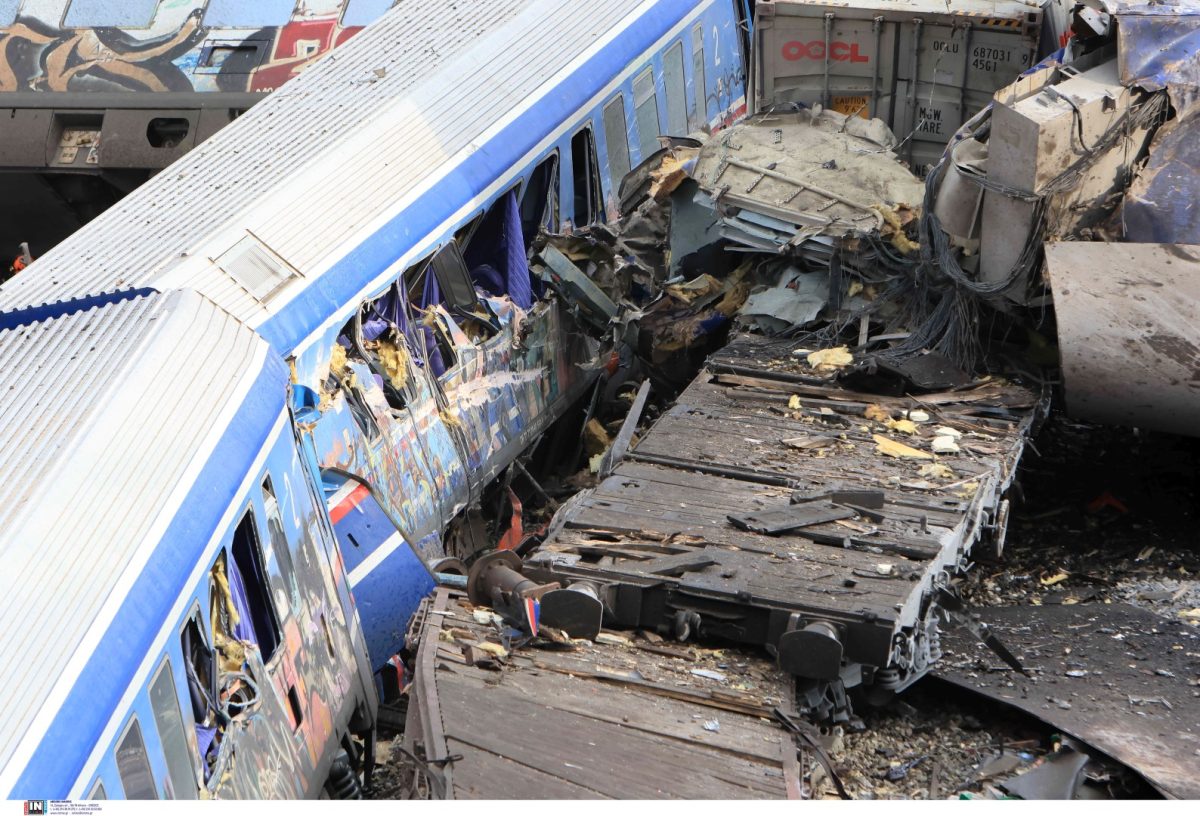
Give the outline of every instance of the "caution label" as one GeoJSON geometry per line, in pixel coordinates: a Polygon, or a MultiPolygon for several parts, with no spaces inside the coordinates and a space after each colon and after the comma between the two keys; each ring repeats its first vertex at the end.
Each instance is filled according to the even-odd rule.
{"type": "Polygon", "coordinates": [[[833,97],[831,101],[830,109],[849,116],[857,115],[865,119],[869,117],[869,97],[866,95],[857,95],[853,96],[845,96],[833,97]]]}

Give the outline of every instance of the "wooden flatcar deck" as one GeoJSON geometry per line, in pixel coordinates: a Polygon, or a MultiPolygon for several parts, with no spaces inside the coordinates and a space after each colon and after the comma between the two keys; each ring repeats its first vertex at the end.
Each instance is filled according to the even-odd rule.
{"type": "Polygon", "coordinates": [[[771,709],[790,697],[790,679],[760,657],[654,643],[631,634],[627,643],[617,636],[609,643],[580,641],[558,648],[544,642],[513,649],[490,668],[467,664],[474,644],[503,641],[499,628],[476,622],[464,594],[443,587],[435,596],[423,623],[405,738],[408,747],[444,768],[445,798],[471,799],[684,798],[727,799],[798,798],[800,788],[798,753],[791,736],[770,721],[771,709]],[[691,674],[692,669],[710,670],[726,681],[691,674]]]}
{"type": "MultiPolygon", "coordinates": [[[[835,718],[849,716],[844,689],[860,683],[896,690],[922,675],[938,655],[934,589],[965,562],[989,523],[1003,529],[1002,500],[1041,402],[1033,393],[1009,384],[986,380],[946,393],[898,398],[856,393],[814,374],[787,345],[740,337],[717,356],[597,487],[579,494],[558,511],[544,544],[524,561],[524,574],[540,583],[586,581],[599,588],[606,624],[628,640],[574,641],[561,649],[527,646],[512,651],[497,668],[469,664],[481,654],[471,644],[499,634],[477,624],[463,596],[442,588],[422,626],[406,739],[412,749],[445,765],[445,796],[461,798],[633,797],[781,798],[800,794],[797,745],[769,719],[773,708],[835,718]],[[757,534],[732,523],[728,517],[808,506],[804,500],[831,490],[870,492],[875,503],[780,535],[757,534]],[[957,429],[961,453],[932,459],[891,458],[878,453],[875,434],[927,451],[937,425],[957,429]],[[815,670],[807,664],[814,640],[785,639],[810,626],[835,627],[841,650],[815,670]],[[892,411],[920,408],[931,415],[915,435],[904,435],[863,414],[873,404],[892,411]],[[719,673],[712,679],[692,673],[697,666],[719,673]],[[687,642],[673,641],[689,625],[687,642]]],[[[842,491],[835,508],[855,507],[842,491]]]]}
{"type": "MultiPolygon", "coordinates": [[[[561,509],[551,536],[528,561],[539,579],[592,580],[611,587],[609,609],[616,625],[654,627],[682,608],[700,613],[705,635],[772,648],[795,614],[803,621],[828,620],[843,628],[847,661],[883,669],[892,665],[896,636],[908,637],[927,621],[930,593],[945,574],[961,567],[988,526],[1004,527],[1002,494],[1010,483],[1040,402],[1032,392],[990,379],[944,393],[891,397],[849,391],[813,371],[793,351],[796,345],[742,335],[718,354],[605,480],[561,509]],[[739,529],[728,517],[793,508],[792,494],[819,495],[832,489],[883,491],[883,507],[774,536],[739,529]],[[959,431],[959,453],[934,459],[896,458],[879,453],[875,437],[882,436],[928,453],[936,426],[959,431]],[[931,416],[913,435],[895,432],[863,415],[870,405],[889,410],[897,418],[904,409],[921,409],[931,416]]],[[[924,658],[914,652],[913,665],[899,667],[915,680],[924,658]]]]}

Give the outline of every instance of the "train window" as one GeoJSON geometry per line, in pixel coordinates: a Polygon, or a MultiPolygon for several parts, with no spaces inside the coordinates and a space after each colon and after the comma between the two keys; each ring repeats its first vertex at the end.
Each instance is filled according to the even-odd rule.
{"type": "Polygon", "coordinates": [[[115,757],[118,773],[127,799],[144,800],[159,799],[149,762],[139,723],[135,715],[131,721],[115,752],[115,757]]]}
{"type": "MultiPolygon", "coordinates": [[[[231,549],[233,561],[242,585],[254,637],[260,648],[264,662],[269,661],[278,647],[280,640],[278,624],[269,600],[268,583],[252,508],[248,508],[235,530],[231,549]]],[[[235,576],[230,575],[230,584],[237,583],[235,576]]]]}
{"type": "Polygon", "coordinates": [[[242,0],[209,0],[203,24],[210,27],[252,28],[282,26],[291,20],[292,13],[296,5],[296,0],[256,0],[252,4],[242,0]]]}
{"type": "Polygon", "coordinates": [[[150,701],[155,722],[167,765],[169,786],[172,798],[181,799],[197,799],[197,787],[181,716],[169,659],[164,661],[149,690],[150,701]]]}
{"type": "Polygon", "coordinates": [[[275,554],[278,563],[283,585],[276,593],[275,600],[277,616],[282,620],[288,615],[290,595],[290,607],[299,607],[299,590],[292,555],[283,525],[280,507],[270,475],[266,475],[261,485],[267,524],[272,550],[275,554]]]}
{"type": "Polygon", "coordinates": [[[691,37],[692,45],[693,67],[694,103],[693,108],[697,121],[693,129],[698,129],[706,124],[708,119],[707,108],[707,95],[705,73],[703,34],[703,23],[698,23],[692,30],[691,37]]]}
{"type": "Polygon", "coordinates": [[[603,108],[603,122],[609,169],[609,177],[614,192],[618,187],[621,180],[630,170],[629,146],[623,94],[619,94],[603,108]]]}
{"type": "Polygon", "coordinates": [[[90,793],[87,799],[94,800],[107,800],[106,790],[101,780],[97,780],[90,793]]]}
{"type": "Polygon", "coordinates": [[[159,0],[123,0],[116,2],[109,0],[72,0],[65,15],[64,27],[71,28],[112,27],[129,28],[145,28],[152,22],[159,0]]]}
{"type": "Polygon", "coordinates": [[[385,13],[393,4],[394,0],[349,0],[345,8],[341,23],[343,27],[365,26],[373,22],[385,13]]]}
{"type": "Polygon", "coordinates": [[[557,232],[559,228],[558,183],[558,154],[556,150],[539,163],[530,176],[529,183],[520,199],[520,213],[524,243],[527,250],[531,247],[540,227],[544,227],[550,232],[557,232]]]}
{"type": "Polygon", "coordinates": [[[576,133],[571,142],[574,197],[573,217],[577,227],[593,223],[598,219],[601,208],[601,201],[598,166],[594,135],[590,125],[576,133]]]}
{"type": "Polygon", "coordinates": [[[17,10],[23,0],[0,0],[0,27],[8,27],[15,21],[17,10]]]}
{"type": "Polygon", "coordinates": [[[634,95],[635,117],[638,133],[638,143],[642,161],[646,159],[658,150],[660,146],[657,137],[660,133],[657,102],[652,68],[648,68],[635,79],[633,85],[634,95]]]}
{"type": "Polygon", "coordinates": [[[688,133],[686,109],[686,82],[685,78],[682,42],[677,40],[664,54],[664,84],[667,112],[667,132],[671,135],[682,136],[688,133]]]}

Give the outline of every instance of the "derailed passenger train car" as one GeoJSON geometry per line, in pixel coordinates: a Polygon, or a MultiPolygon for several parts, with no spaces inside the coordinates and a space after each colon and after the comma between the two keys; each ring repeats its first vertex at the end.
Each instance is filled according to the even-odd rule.
{"type": "Polygon", "coordinates": [[[606,218],[624,172],[658,146],[657,135],[719,126],[745,110],[740,2],[603,2],[583,13],[565,1],[497,2],[455,8],[435,3],[402,6],[156,177],[0,289],[0,341],[8,358],[23,361],[0,415],[9,433],[4,470],[9,487],[0,550],[15,566],[4,577],[4,712],[0,721],[0,791],[20,798],[352,795],[371,764],[377,695],[375,674],[402,645],[407,617],[433,581],[427,566],[446,554],[467,555],[484,544],[451,534],[486,486],[581,396],[596,376],[608,338],[588,334],[550,284],[529,276],[528,253],[539,228],[561,230],[606,218]]]}

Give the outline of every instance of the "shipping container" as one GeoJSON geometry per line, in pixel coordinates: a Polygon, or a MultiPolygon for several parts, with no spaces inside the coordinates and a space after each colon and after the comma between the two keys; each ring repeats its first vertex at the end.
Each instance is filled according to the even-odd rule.
{"type": "Polygon", "coordinates": [[[897,81],[895,110],[890,124],[901,143],[894,151],[915,170],[922,171],[925,167],[936,163],[942,154],[948,141],[961,124],[992,101],[993,94],[989,91],[960,88],[924,82],[901,81],[897,81]]]}
{"type": "Polygon", "coordinates": [[[780,102],[818,104],[849,114],[884,119],[903,143],[900,154],[918,167],[935,161],[958,126],[990,101],[991,95],[1036,62],[1042,19],[1041,0],[851,0],[761,0],[757,3],[750,103],[756,111],[780,102]]]}

